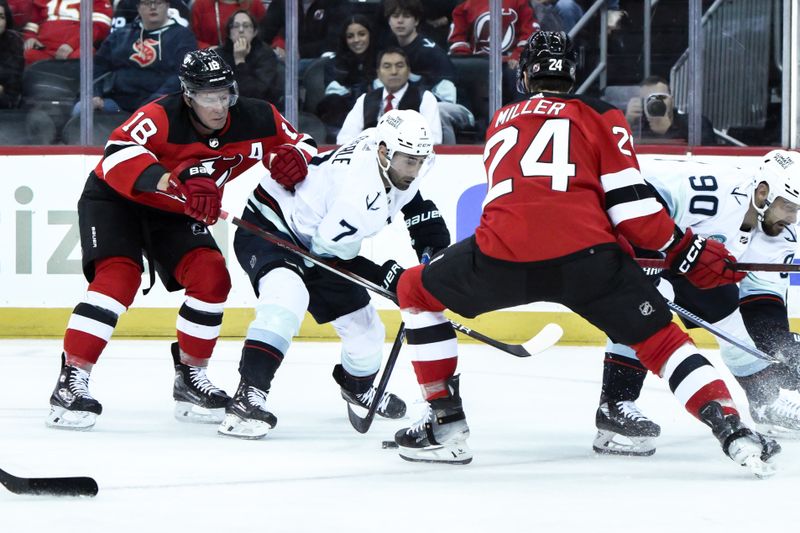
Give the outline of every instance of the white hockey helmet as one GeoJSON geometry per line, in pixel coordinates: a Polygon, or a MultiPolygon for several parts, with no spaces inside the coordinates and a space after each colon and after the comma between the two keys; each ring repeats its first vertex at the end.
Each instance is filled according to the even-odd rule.
{"type": "Polygon", "coordinates": [[[410,155],[427,157],[433,152],[433,141],[427,121],[420,113],[414,110],[403,110],[393,109],[382,115],[377,125],[376,140],[378,144],[383,143],[387,146],[387,157],[390,162],[395,152],[399,152],[410,155]]]}
{"type": "Polygon", "coordinates": [[[769,189],[766,208],[773,203],[775,198],[779,196],[795,204],[800,205],[800,153],[783,150],[773,150],[765,155],[756,182],[767,182],[769,189]]]}

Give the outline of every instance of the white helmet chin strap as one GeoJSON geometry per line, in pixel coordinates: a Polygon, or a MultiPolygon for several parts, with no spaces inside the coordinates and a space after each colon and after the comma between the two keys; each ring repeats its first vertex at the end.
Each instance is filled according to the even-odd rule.
{"type": "Polygon", "coordinates": [[[764,217],[766,210],[770,207],[770,202],[765,199],[765,203],[764,207],[759,208],[755,202],[755,188],[751,197],[751,203],[753,207],[757,213],[757,217],[759,222],[764,222],[764,217]]]}

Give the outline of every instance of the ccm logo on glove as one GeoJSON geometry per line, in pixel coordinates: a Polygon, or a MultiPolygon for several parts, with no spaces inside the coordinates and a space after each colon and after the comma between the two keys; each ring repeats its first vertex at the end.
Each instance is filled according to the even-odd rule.
{"type": "Polygon", "coordinates": [[[701,236],[697,236],[692,242],[688,250],[685,251],[685,255],[677,269],[679,273],[684,275],[692,269],[695,265],[695,263],[706,245],[706,239],[701,236]]]}

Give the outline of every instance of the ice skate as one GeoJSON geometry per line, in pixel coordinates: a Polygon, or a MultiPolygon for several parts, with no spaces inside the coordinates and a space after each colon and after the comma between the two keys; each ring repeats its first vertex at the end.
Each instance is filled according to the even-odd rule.
{"type": "Polygon", "coordinates": [[[709,402],[700,410],[699,414],[702,421],[711,428],[714,435],[719,441],[725,454],[738,464],[747,467],[757,478],[765,478],[770,477],[776,473],[777,467],[774,457],[781,451],[780,445],[775,441],[751,430],[742,424],[737,414],[724,415],[720,404],[716,402],[709,402]]]}
{"type": "MultiPolygon", "coordinates": [[[[376,388],[371,385],[372,381],[358,378],[347,373],[341,364],[336,364],[332,373],[335,380],[340,386],[342,398],[349,403],[367,410],[371,407],[376,395],[376,388]],[[366,381],[360,384],[359,381],[366,381]]],[[[402,418],[406,412],[406,405],[404,401],[386,390],[378,402],[376,414],[386,418],[395,419],[402,418]]]]}
{"type": "Polygon", "coordinates": [[[419,462],[461,464],[469,464],[472,460],[472,453],[466,442],[469,432],[459,393],[459,376],[455,375],[447,381],[448,396],[430,401],[426,412],[420,420],[411,427],[399,430],[395,435],[395,441],[399,447],[399,456],[408,461],[419,462]]]}
{"type": "Polygon", "coordinates": [[[601,454],[606,454],[636,456],[648,456],[656,453],[655,440],[660,434],[660,426],[649,419],[641,412],[633,401],[612,401],[601,403],[596,414],[596,426],[598,431],[593,444],[594,451],[601,454]]]}
{"type": "Polygon", "coordinates": [[[796,439],[800,438],[800,400],[797,392],[782,390],[779,395],[772,403],[760,405],[754,402],[750,402],[750,413],[753,419],[755,427],[760,433],[767,434],[771,436],[796,439]]]}
{"type": "Polygon", "coordinates": [[[46,421],[46,426],[60,429],[87,430],[94,426],[96,419],[102,412],[102,405],[90,395],[88,387],[89,373],[79,368],[65,364],[65,354],[61,354],[61,371],[55,388],[50,398],[51,409],[46,421]]]}
{"type": "Polygon", "coordinates": [[[242,379],[236,392],[225,411],[226,416],[218,428],[218,434],[245,439],[261,439],[277,424],[277,418],[265,408],[268,392],[248,384],[248,382],[242,379]]]}
{"type": "Polygon", "coordinates": [[[220,423],[224,419],[226,406],[231,399],[224,391],[215,386],[207,377],[205,367],[188,366],[180,362],[178,343],[173,343],[171,347],[175,371],[173,396],[176,402],[174,413],[176,419],[183,422],[204,423],[220,423]]]}

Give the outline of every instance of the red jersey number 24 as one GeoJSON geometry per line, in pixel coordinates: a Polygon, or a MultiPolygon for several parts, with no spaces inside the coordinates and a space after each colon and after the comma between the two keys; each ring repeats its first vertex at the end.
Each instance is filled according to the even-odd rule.
{"type": "MultiPolygon", "coordinates": [[[[575,164],[569,162],[570,119],[551,119],[543,122],[539,130],[525,151],[519,163],[523,178],[547,178],[551,180],[551,188],[556,191],[566,191],[569,183],[569,178],[576,175],[575,164]],[[544,162],[540,160],[546,149],[552,143],[552,158],[550,162],[544,162]]],[[[496,177],[495,173],[502,160],[518,142],[519,130],[514,126],[509,126],[498,131],[487,141],[483,156],[485,164],[492,156],[492,150],[498,146],[493,158],[488,167],[487,172],[489,190],[484,201],[484,207],[492,201],[513,191],[513,178],[507,175],[496,177]]]]}

